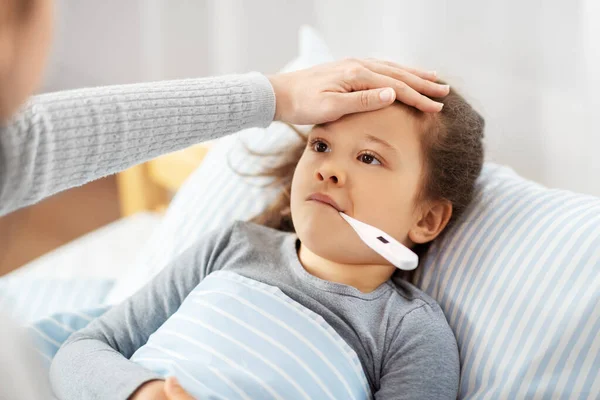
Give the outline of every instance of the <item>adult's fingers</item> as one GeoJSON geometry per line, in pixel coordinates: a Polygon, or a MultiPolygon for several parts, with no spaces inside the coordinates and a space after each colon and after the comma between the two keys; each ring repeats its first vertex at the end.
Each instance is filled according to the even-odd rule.
{"type": "Polygon", "coordinates": [[[329,110],[332,110],[333,115],[331,116],[332,120],[336,119],[343,115],[361,112],[377,110],[388,106],[394,102],[396,96],[395,91],[391,88],[385,88],[381,89],[377,89],[363,90],[346,93],[333,93],[328,101],[329,110]]]}
{"type": "Polygon", "coordinates": [[[379,74],[370,70],[365,67],[365,70],[360,74],[356,76],[357,82],[353,82],[356,86],[360,85],[366,89],[389,87],[393,88],[396,93],[396,100],[400,101],[406,104],[425,112],[437,112],[441,111],[443,104],[432,100],[416,91],[407,84],[403,82],[385,75],[379,74]]]}
{"type": "Polygon", "coordinates": [[[398,69],[404,70],[423,79],[434,82],[438,81],[438,74],[434,71],[426,71],[419,69],[405,66],[394,62],[372,58],[368,58],[363,60],[357,60],[360,61],[367,61],[376,63],[386,65],[393,68],[398,69]]]}
{"type": "Polygon", "coordinates": [[[406,70],[374,61],[364,61],[363,65],[367,68],[374,72],[402,81],[418,92],[431,97],[445,97],[449,92],[449,86],[436,83],[422,78],[406,70]]]}

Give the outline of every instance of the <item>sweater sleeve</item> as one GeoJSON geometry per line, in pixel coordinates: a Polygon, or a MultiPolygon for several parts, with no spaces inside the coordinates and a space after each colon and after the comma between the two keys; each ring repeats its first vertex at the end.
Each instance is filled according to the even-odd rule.
{"type": "Polygon", "coordinates": [[[388,347],[388,351],[385,358],[379,388],[375,395],[375,400],[435,400],[456,400],[458,392],[460,371],[458,348],[456,341],[442,311],[437,304],[424,304],[405,315],[388,347]]]}
{"type": "Polygon", "coordinates": [[[268,79],[259,73],[250,74],[81,89],[34,96],[12,120],[0,127],[0,216],[59,192],[117,172],[165,153],[176,151],[197,143],[214,139],[250,127],[266,127],[272,122],[275,111],[275,95],[268,79]]]}
{"type": "Polygon", "coordinates": [[[231,227],[209,233],[156,276],[153,280],[131,297],[93,321],[85,328],[72,334],[55,355],[50,368],[50,382],[57,397],[61,399],[128,399],[139,386],[148,381],[164,378],[129,360],[136,350],[145,344],[150,336],[177,310],[185,298],[206,275],[219,267],[219,256],[229,240],[231,227]]]}

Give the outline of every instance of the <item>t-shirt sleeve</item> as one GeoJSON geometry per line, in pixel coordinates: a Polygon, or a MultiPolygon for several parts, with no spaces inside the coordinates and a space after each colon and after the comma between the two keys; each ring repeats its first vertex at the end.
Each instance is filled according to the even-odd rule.
{"type": "Polygon", "coordinates": [[[179,307],[185,298],[205,276],[220,265],[219,255],[226,244],[231,233],[231,227],[207,234],[162,271],[154,279],[132,296],[108,311],[102,316],[94,320],[85,328],[74,333],[63,345],[56,355],[51,365],[50,380],[56,395],[62,399],[113,398],[128,398],[141,384],[154,379],[162,379],[162,377],[128,360],[136,350],[146,343],[150,335],[158,329],[179,307]]]}
{"type": "Polygon", "coordinates": [[[389,349],[385,357],[379,389],[375,394],[375,399],[379,400],[400,399],[404,400],[415,399],[423,400],[430,399],[440,400],[457,398],[459,384],[460,368],[458,349],[455,338],[440,308],[436,305],[425,304],[406,314],[390,341],[389,349]]]}

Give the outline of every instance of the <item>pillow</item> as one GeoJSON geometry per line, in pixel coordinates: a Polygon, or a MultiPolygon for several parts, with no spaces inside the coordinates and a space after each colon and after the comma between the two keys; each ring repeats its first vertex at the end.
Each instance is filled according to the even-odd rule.
{"type": "Polygon", "coordinates": [[[80,237],[38,258],[0,278],[0,282],[10,277],[35,278],[62,278],[66,279],[79,278],[97,278],[114,280],[120,277],[133,263],[137,252],[149,238],[154,227],[158,225],[161,218],[160,214],[144,212],[120,219],[80,237]]]}
{"type": "Polygon", "coordinates": [[[440,303],[458,341],[462,368],[461,375],[460,398],[600,398],[600,199],[561,190],[552,190],[522,178],[508,168],[487,163],[478,182],[476,198],[459,223],[433,244],[417,271],[415,283],[440,303]]]}
{"type": "MultiPolygon", "coordinates": [[[[267,152],[283,148],[297,139],[296,135],[286,124],[274,123],[265,129],[249,129],[221,139],[216,143],[198,168],[182,186],[170,204],[160,225],[155,229],[154,234],[140,253],[134,266],[123,278],[118,280],[108,299],[109,303],[118,303],[132,294],[140,288],[172,260],[195,242],[202,233],[239,219],[243,220],[259,213],[273,200],[276,193],[260,186],[268,181],[263,178],[246,178],[234,172],[255,173],[261,170],[265,162],[273,162],[273,159],[249,155],[245,147],[261,152],[267,152]]],[[[300,56],[285,67],[282,72],[306,68],[333,60],[326,46],[315,30],[307,26],[303,26],[299,33],[300,56]]]]}

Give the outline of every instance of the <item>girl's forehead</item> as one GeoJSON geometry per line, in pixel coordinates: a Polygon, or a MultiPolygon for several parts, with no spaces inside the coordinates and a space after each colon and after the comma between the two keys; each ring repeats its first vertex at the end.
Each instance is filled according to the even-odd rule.
{"type": "Polygon", "coordinates": [[[380,139],[396,145],[402,144],[406,145],[406,142],[418,142],[420,125],[417,116],[410,112],[406,106],[399,106],[393,105],[376,111],[346,115],[336,121],[314,126],[312,134],[335,135],[341,134],[359,138],[369,137],[380,139]]]}

